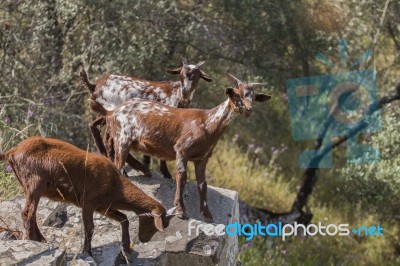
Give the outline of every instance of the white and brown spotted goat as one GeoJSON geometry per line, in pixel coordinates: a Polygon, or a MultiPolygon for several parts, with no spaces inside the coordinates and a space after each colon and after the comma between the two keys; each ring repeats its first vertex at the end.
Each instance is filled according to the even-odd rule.
{"type": "Polygon", "coordinates": [[[188,161],[194,162],[196,178],[200,197],[200,209],[206,221],[212,221],[212,216],[208,208],[206,200],[207,185],[205,172],[207,163],[218,140],[233,119],[240,114],[249,117],[252,112],[252,105],[254,101],[263,102],[271,98],[267,95],[254,93],[254,88],[263,85],[259,83],[244,83],[228,73],[236,84],[236,88],[227,88],[225,93],[230,97],[215,108],[207,110],[195,109],[185,109],[173,108],[157,102],[140,99],[133,99],[121,105],[112,112],[102,111],[106,118],[107,131],[111,134],[111,140],[114,146],[115,154],[114,161],[118,169],[122,170],[130,150],[137,151],[165,160],[176,160],[176,180],[177,184],[174,201],[177,210],[183,218],[185,211],[182,195],[187,177],[187,165],[188,161]]]}
{"type": "MultiPolygon", "coordinates": [[[[87,87],[91,94],[90,101],[90,106],[92,110],[98,113],[98,110],[103,108],[108,111],[112,111],[119,105],[133,98],[147,99],[157,101],[173,107],[184,108],[188,108],[198,83],[201,78],[209,82],[213,80],[199,68],[205,62],[203,61],[195,65],[188,64],[186,59],[182,58],[183,66],[172,70],[166,70],[171,74],[179,74],[180,81],[150,81],[135,77],[131,77],[116,75],[105,75],[93,85],[89,81],[86,73],[83,69],[80,74],[83,84],[87,87]]],[[[104,124],[105,120],[103,116],[99,115],[97,119],[90,124],[90,126],[94,139],[99,150],[104,155],[109,156],[101,139],[100,133],[98,126],[104,124]]],[[[137,160],[130,156],[127,161],[135,169],[148,173],[148,168],[150,163],[150,159],[147,155],[144,160],[145,166],[141,165],[137,160]]],[[[166,165],[165,161],[160,161],[160,171],[166,178],[172,178],[166,165]]]]}

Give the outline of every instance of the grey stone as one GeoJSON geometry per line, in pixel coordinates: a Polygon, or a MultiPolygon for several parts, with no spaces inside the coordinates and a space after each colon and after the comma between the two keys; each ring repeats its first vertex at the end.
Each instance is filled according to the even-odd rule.
{"type": "Polygon", "coordinates": [[[52,245],[33,241],[23,240],[15,240],[11,241],[2,241],[0,245],[0,265],[52,265],[62,265],[64,260],[65,251],[56,247],[52,245]]]}
{"type": "MultiPolygon", "coordinates": [[[[125,212],[130,222],[130,231],[131,239],[134,244],[133,253],[133,265],[235,265],[238,248],[238,237],[220,236],[215,235],[209,236],[202,232],[197,236],[193,230],[189,236],[188,227],[189,222],[196,224],[205,223],[199,211],[199,199],[196,182],[188,182],[183,193],[187,212],[188,220],[184,220],[174,217],[164,232],[157,232],[149,243],[140,243],[137,236],[138,228],[138,218],[134,212],[125,212]]],[[[99,214],[94,215],[95,230],[92,242],[92,248],[93,258],[81,254],[84,232],[81,220],[81,209],[74,206],[60,207],[59,203],[42,198],[38,208],[37,218],[39,227],[47,242],[53,244],[66,252],[64,265],[122,265],[126,264],[120,245],[121,233],[120,224],[99,214]],[[68,219],[63,219],[63,225],[59,228],[52,226],[45,226],[42,222],[57,219],[53,219],[60,210],[67,213],[68,219]]],[[[219,224],[226,224],[238,221],[239,217],[237,192],[209,186],[207,198],[209,208],[213,216],[215,224],[209,225],[213,228],[219,224]]],[[[173,200],[175,189],[175,181],[164,178],[154,172],[152,177],[136,176],[132,177],[132,182],[149,195],[157,199],[167,208],[173,207],[173,200]]],[[[0,203],[0,212],[3,218],[10,228],[22,230],[22,226],[20,212],[24,204],[24,199],[18,198],[0,203]]],[[[3,246],[4,242],[0,242],[0,250],[3,246]]]]}
{"type": "Polygon", "coordinates": [[[1,241],[14,240],[18,240],[18,238],[15,233],[8,231],[4,231],[0,233],[0,239],[1,241]]]}
{"type": "Polygon", "coordinates": [[[67,215],[67,204],[60,203],[49,216],[44,220],[42,225],[45,226],[51,226],[55,227],[60,228],[64,226],[68,218],[67,215]]]}

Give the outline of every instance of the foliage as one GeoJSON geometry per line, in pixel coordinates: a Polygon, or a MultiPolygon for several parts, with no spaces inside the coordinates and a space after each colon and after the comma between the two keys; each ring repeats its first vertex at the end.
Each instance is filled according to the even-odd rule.
{"type": "Polygon", "coordinates": [[[239,191],[241,199],[252,204],[254,206],[271,210],[275,212],[280,211],[289,211],[294,200],[295,194],[293,183],[285,182],[279,172],[278,166],[274,163],[276,159],[285,149],[275,151],[266,166],[260,165],[255,157],[248,153],[243,154],[237,144],[232,141],[221,141],[214,151],[213,157],[208,164],[207,170],[211,175],[209,184],[239,191]]]}
{"type": "MultiPolygon", "coordinates": [[[[21,1],[6,0],[0,3],[0,151],[7,150],[29,135],[40,135],[65,139],[84,149],[92,142],[87,125],[93,116],[86,102],[87,92],[80,83],[77,73],[84,66],[93,82],[104,73],[121,73],[157,80],[178,79],[167,74],[164,69],[179,66],[181,56],[187,57],[190,62],[207,60],[203,68],[215,81],[211,83],[200,82],[192,106],[203,108],[213,107],[225,99],[222,89],[232,85],[224,74],[229,71],[244,80],[268,83],[264,90],[272,95],[272,100],[262,104],[255,104],[253,115],[248,119],[239,116],[232,124],[216,148],[207,168],[210,184],[238,190],[241,198],[254,206],[279,211],[287,211],[293,202],[302,170],[297,167],[297,154],[306,148],[311,146],[312,142],[293,142],[291,135],[285,81],[290,78],[346,71],[368,49],[372,49],[374,57],[358,68],[376,68],[377,82],[381,96],[385,94],[400,80],[400,26],[398,1],[311,0],[295,1],[286,0],[256,1],[251,0],[233,1],[226,0],[132,1],[59,0],[21,1]],[[347,56],[344,67],[340,62],[337,46],[339,37],[348,40],[347,56]],[[319,50],[327,55],[337,67],[330,69],[315,60],[314,56],[319,50]]],[[[335,169],[322,171],[310,203],[315,215],[313,222],[326,218],[331,221],[359,224],[382,222],[389,233],[383,239],[323,238],[291,239],[285,242],[256,239],[250,248],[243,247],[240,257],[245,265],[276,264],[333,264],[347,265],[396,264],[400,254],[398,225],[400,196],[399,185],[399,127],[398,102],[383,111],[384,128],[380,133],[362,135],[359,140],[380,147],[382,162],[372,165],[345,165],[346,149],[343,145],[335,151],[335,169]]],[[[0,169],[0,200],[18,194],[18,183],[2,165],[0,169]]]]}
{"type": "Polygon", "coordinates": [[[391,219],[398,219],[400,212],[399,208],[400,200],[400,178],[399,174],[400,168],[400,147],[399,149],[400,137],[398,131],[400,124],[399,114],[393,111],[393,106],[384,116],[384,126],[385,130],[377,134],[373,137],[371,142],[378,147],[381,153],[381,158],[380,162],[369,165],[347,165],[343,169],[338,169],[337,173],[339,180],[338,190],[341,195],[343,200],[354,202],[358,202],[364,210],[377,212],[380,216],[391,219]]]}

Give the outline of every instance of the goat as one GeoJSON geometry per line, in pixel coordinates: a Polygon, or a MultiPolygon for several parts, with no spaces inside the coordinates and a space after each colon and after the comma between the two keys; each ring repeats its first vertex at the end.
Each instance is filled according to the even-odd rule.
{"type": "Polygon", "coordinates": [[[256,83],[244,83],[232,75],[227,74],[236,83],[236,88],[227,88],[224,93],[228,95],[228,99],[216,107],[208,110],[194,109],[184,109],[174,108],[157,102],[140,99],[133,99],[121,105],[113,111],[108,113],[104,108],[102,114],[106,116],[106,126],[114,147],[115,156],[114,161],[118,169],[122,169],[130,150],[138,151],[164,160],[176,160],[176,181],[177,185],[174,199],[174,203],[181,219],[185,214],[185,210],[182,195],[187,177],[187,161],[194,162],[196,178],[200,197],[200,210],[206,221],[212,221],[212,216],[207,206],[206,198],[207,186],[205,173],[207,162],[218,140],[233,119],[240,114],[249,117],[252,112],[253,101],[263,102],[271,98],[267,94],[255,94],[253,89],[264,84],[256,83]]]}
{"type": "MultiPolygon", "coordinates": [[[[160,81],[162,82],[148,81],[140,78],[115,75],[105,75],[96,82],[96,84],[91,84],[88,79],[86,72],[81,69],[80,76],[82,81],[86,88],[90,91],[91,109],[97,113],[99,108],[104,107],[106,110],[111,111],[121,104],[132,98],[139,98],[157,101],[173,107],[183,108],[187,108],[192,100],[194,92],[200,78],[210,82],[213,80],[205,73],[199,67],[204,64],[204,60],[195,65],[188,64],[186,59],[182,58],[183,66],[172,70],[166,70],[171,74],[179,74],[180,81],[160,81]]],[[[104,155],[108,156],[104,144],[101,139],[100,132],[98,126],[104,124],[105,121],[103,116],[98,116],[98,118],[89,125],[96,144],[100,152],[104,155]]],[[[128,163],[134,168],[143,172],[148,175],[149,173],[150,158],[145,155],[144,162],[144,166],[135,159],[129,155],[128,163]]],[[[172,178],[165,161],[160,161],[160,172],[167,178],[172,178]]]]}
{"type": "Polygon", "coordinates": [[[169,218],[173,211],[166,212],[165,208],[157,201],[147,195],[124,177],[119,172],[111,161],[103,156],[87,152],[61,140],[39,137],[30,137],[5,153],[0,154],[0,160],[7,160],[25,193],[26,201],[22,214],[24,230],[23,239],[46,242],[37,225],[36,218],[36,212],[39,201],[42,196],[58,201],[70,203],[82,208],[82,217],[85,233],[83,251],[91,255],[91,242],[94,229],[93,216],[94,211],[100,213],[111,219],[118,221],[122,228],[122,245],[124,254],[129,254],[130,250],[129,222],[126,215],[118,210],[126,210],[133,211],[139,215],[139,240],[143,242],[149,241],[156,231],[163,231],[169,224],[169,218]]]}

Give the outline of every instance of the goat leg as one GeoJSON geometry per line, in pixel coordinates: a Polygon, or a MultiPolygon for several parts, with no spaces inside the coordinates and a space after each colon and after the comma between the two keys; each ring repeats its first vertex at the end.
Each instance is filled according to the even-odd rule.
{"type": "Polygon", "coordinates": [[[35,219],[34,221],[35,231],[38,238],[38,241],[45,243],[47,242],[43,235],[41,233],[38,227],[36,219],[36,214],[34,218],[35,219]]]}
{"type": "Polygon", "coordinates": [[[126,162],[134,169],[142,172],[147,176],[151,176],[150,170],[132,156],[129,152],[130,147],[132,143],[131,141],[128,142],[120,145],[124,148],[120,149],[117,142],[114,142],[114,147],[113,151],[115,152],[115,157],[114,162],[116,166],[121,172],[123,174],[127,177],[129,177],[124,173],[123,168],[126,162]]]}
{"type": "Polygon", "coordinates": [[[138,170],[142,172],[143,172],[146,177],[151,177],[151,173],[148,167],[147,167],[141,163],[130,154],[128,154],[126,161],[133,169],[138,170]]]}
{"type": "Polygon", "coordinates": [[[160,160],[160,171],[165,178],[172,179],[172,177],[169,171],[167,166],[166,161],[162,160],[160,160]]]}
{"type": "Polygon", "coordinates": [[[187,175],[186,168],[187,170],[187,161],[182,160],[177,157],[177,161],[176,162],[177,166],[176,181],[176,188],[174,200],[174,204],[177,208],[176,210],[178,214],[177,216],[182,219],[185,217],[185,208],[183,200],[183,191],[186,183],[187,175]]]}
{"type": "MultiPolygon", "coordinates": [[[[129,153],[128,154],[126,160],[127,163],[134,169],[143,172],[146,177],[151,177],[151,173],[148,167],[147,167],[141,163],[136,159],[129,153]]],[[[108,158],[112,161],[116,160],[115,159],[115,154],[114,143],[113,139],[110,134],[109,130],[106,130],[104,140],[105,145],[106,143],[106,148],[108,156],[108,158]]],[[[124,174],[128,179],[129,177],[125,171],[124,170],[124,174]]]]}
{"type": "Polygon", "coordinates": [[[207,160],[204,160],[200,161],[194,161],[196,178],[198,186],[198,191],[200,198],[200,211],[204,218],[206,222],[212,223],[213,222],[213,218],[208,208],[207,201],[207,182],[205,181],[206,177],[205,172],[206,168],[207,160]]]}
{"type": "Polygon", "coordinates": [[[105,133],[104,137],[103,142],[105,146],[107,157],[112,161],[114,161],[115,157],[114,144],[113,137],[112,139],[111,134],[108,128],[108,126],[105,131],[105,133]]]}
{"type": "Polygon", "coordinates": [[[94,140],[98,149],[100,153],[106,156],[107,156],[107,152],[102,140],[101,136],[100,131],[98,128],[98,126],[104,125],[106,121],[106,120],[103,116],[99,116],[98,118],[89,124],[90,129],[92,133],[94,140]]]}
{"type": "Polygon", "coordinates": [[[148,168],[150,167],[151,161],[151,157],[147,155],[144,155],[143,158],[143,165],[147,167],[148,168]]]}
{"type": "Polygon", "coordinates": [[[94,230],[93,216],[94,210],[86,206],[82,208],[82,219],[84,227],[85,238],[84,239],[83,253],[87,253],[91,256],[93,257],[91,249],[91,243],[94,230]]]}
{"type": "Polygon", "coordinates": [[[97,211],[103,214],[109,218],[119,222],[121,224],[122,232],[122,247],[125,254],[127,254],[131,253],[130,246],[129,224],[129,220],[125,214],[117,210],[111,209],[106,210],[102,209],[97,211]]]}
{"type": "Polygon", "coordinates": [[[36,212],[39,201],[39,197],[35,197],[34,193],[30,193],[32,194],[27,195],[26,199],[25,206],[22,212],[22,218],[24,226],[24,232],[23,239],[25,240],[29,240],[38,241],[40,242],[44,240],[44,237],[39,233],[41,235],[38,235],[38,229],[36,221],[36,212]]]}

